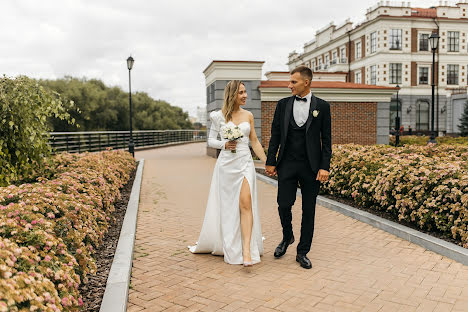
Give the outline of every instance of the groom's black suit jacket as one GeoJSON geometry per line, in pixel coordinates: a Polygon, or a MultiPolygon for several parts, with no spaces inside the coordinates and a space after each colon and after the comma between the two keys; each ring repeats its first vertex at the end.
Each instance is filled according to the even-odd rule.
{"type": "MultiPolygon", "coordinates": [[[[310,163],[312,169],[316,174],[320,168],[329,171],[330,167],[330,161],[332,153],[331,140],[331,121],[330,104],[323,100],[312,95],[309,113],[309,117],[306,123],[306,145],[307,157],[310,163]],[[318,117],[313,117],[313,110],[319,111],[318,117]]],[[[293,96],[278,100],[273,120],[271,130],[271,137],[269,143],[266,165],[277,166],[281,163],[283,157],[288,131],[290,124],[290,119],[292,114],[295,97],[293,96]]]]}

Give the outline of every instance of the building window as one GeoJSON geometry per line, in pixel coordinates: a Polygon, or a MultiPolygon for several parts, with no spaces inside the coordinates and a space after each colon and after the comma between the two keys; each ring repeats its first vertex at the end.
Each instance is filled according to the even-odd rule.
{"type": "Polygon", "coordinates": [[[419,84],[422,85],[426,85],[428,84],[429,72],[429,68],[427,67],[419,67],[419,84]]]}
{"type": "Polygon", "coordinates": [[[330,63],[335,64],[337,63],[337,51],[334,51],[332,54],[332,62],[330,63]]]}
{"type": "Polygon", "coordinates": [[[372,65],[371,67],[370,65],[370,84],[372,85],[376,85],[376,77],[377,79],[376,70],[376,65],[372,65]]]}
{"type": "Polygon", "coordinates": [[[390,84],[401,84],[402,82],[402,64],[400,63],[390,63],[390,72],[389,70],[390,78],[390,84]]]}
{"type": "Polygon", "coordinates": [[[314,71],[316,70],[315,63],[316,65],[315,60],[312,61],[311,69],[314,71]]]}
{"type": "Polygon", "coordinates": [[[457,31],[448,31],[448,51],[451,52],[458,52],[459,50],[459,32],[457,31]]]}
{"type": "Polygon", "coordinates": [[[376,32],[374,32],[370,34],[370,53],[374,53],[376,52],[377,40],[376,32]]]}
{"type": "Polygon", "coordinates": [[[429,51],[429,34],[420,34],[419,37],[419,51],[429,51]]]}
{"type": "Polygon", "coordinates": [[[215,100],[215,83],[212,83],[211,85],[207,87],[207,104],[208,104],[215,100]]]}
{"type": "Polygon", "coordinates": [[[448,64],[447,69],[447,84],[450,85],[458,85],[459,67],[459,65],[457,64],[448,64]]]}
{"type": "Polygon", "coordinates": [[[362,83],[361,75],[361,71],[357,72],[355,74],[355,83],[359,84],[362,83]]]}
{"type": "Polygon", "coordinates": [[[422,131],[426,131],[429,130],[429,102],[425,101],[418,100],[416,104],[416,130],[422,131]]]}
{"type": "Polygon", "coordinates": [[[327,69],[329,65],[329,55],[328,52],[325,56],[325,61],[324,68],[327,69]]]}
{"type": "Polygon", "coordinates": [[[322,68],[322,59],[323,58],[319,57],[318,62],[318,70],[321,70],[322,68]]]}
{"type": "Polygon", "coordinates": [[[390,42],[390,50],[401,50],[402,48],[402,30],[400,29],[391,29],[390,32],[390,38],[389,36],[390,42]]]}
{"type": "Polygon", "coordinates": [[[346,48],[342,47],[344,48],[341,48],[340,53],[341,63],[347,63],[346,48]]]}
{"type": "Polygon", "coordinates": [[[361,58],[362,47],[361,46],[361,42],[357,42],[355,45],[355,58],[357,59],[361,58]]]}

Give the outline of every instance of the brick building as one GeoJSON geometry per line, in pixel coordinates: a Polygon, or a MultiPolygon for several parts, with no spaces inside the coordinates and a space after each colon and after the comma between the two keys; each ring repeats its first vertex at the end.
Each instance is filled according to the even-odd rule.
{"type": "MultiPolygon", "coordinates": [[[[389,138],[389,121],[388,117],[391,97],[396,92],[396,88],[392,87],[358,84],[346,81],[346,73],[339,73],[315,72],[313,78],[311,91],[314,95],[328,101],[331,105],[332,121],[332,142],[336,144],[345,143],[368,144],[388,144],[389,138]]],[[[228,81],[234,79],[243,80],[249,96],[245,108],[253,113],[256,132],[263,146],[267,147],[270,136],[271,124],[277,101],[292,95],[288,87],[289,72],[272,72],[266,73],[266,80],[262,80],[262,70],[263,62],[243,61],[213,61],[205,70],[207,97],[207,112],[221,109],[223,102],[223,96],[224,88],[228,81]]],[[[208,148],[207,153],[213,156],[217,155],[215,150],[208,148]]]]}
{"type": "MultiPolygon", "coordinates": [[[[361,84],[384,86],[394,86],[399,85],[400,113],[402,124],[407,128],[410,124],[413,129],[423,132],[430,130],[431,82],[432,51],[428,39],[432,32],[437,32],[440,36],[439,47],[437,54],[435,75],[437,88],[436,107],[436,130],[442,133],[456,133],[466,96],[468,80],[468,2],[464,0],[453,6],[448,5],[446,0],[436,7],[426,8],[411,8],[408,2],[393,3],[389,1],[381,1],[373,7],[368,9],[364,21],[355,26],[348,20],[338,27],[332,23],[317,31],[313,40],[304,44],[303,53],[290,52],[288,65],[291,70],[299,65],[307,65],[315,71],[340,72],[347,73],[346,81],[361,84]]],[[[390,106],[389,127],[394,126],[397,106],[395,96],[390,106]]]]}

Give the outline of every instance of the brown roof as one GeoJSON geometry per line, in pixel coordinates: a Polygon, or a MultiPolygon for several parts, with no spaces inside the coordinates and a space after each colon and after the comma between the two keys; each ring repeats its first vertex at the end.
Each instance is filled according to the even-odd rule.
{"type": "MultiPolygon", "coordinates": [[[[371,85],[351,83],[349,82],[322,81],[312,81],[311,86],[312,89],[316,88],[320,89],[321,88],[325,89],[329,88],[342,89],[378,89],[399,90],[395,87],[390,87],[371,85]]],[[[287,88],[289,83],[288,81],[261,81],[259,88],[287,88]]]]}
{"type": "Polygon", "coordinates": [[[327,75],[344,74],[348,74],[347,72],[339,71],[329,72],[317,71],[313,71],[313,74],[327,75]]]}
{"type": "Polygon", "coordinates": [[[427,17],[436,18],[437,16],[437,12],[436,8],[411,8],[411,16],[416,17],[427,17]]]}

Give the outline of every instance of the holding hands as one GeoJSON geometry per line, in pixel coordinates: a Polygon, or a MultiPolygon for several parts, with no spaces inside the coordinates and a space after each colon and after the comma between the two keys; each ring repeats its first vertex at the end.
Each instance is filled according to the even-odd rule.
{"type": "MultiPolygon", "coordinates": [[[[321,168],[318,172],[316,179],[317,180],[321,182],[325,182],[328,180],[329,176],[329,171],[322,169],[321,168]]],[[[276,176],[277,174],[276,167],[274,166],[265,165],[265,169],[266,173],[270,176],[276,176]]]]}
{"type": "Polygon", "coordinates": [[[277,174],[276,167],[274,166],[265,165],[265,169],[267,174],[270,176],[276,176],[277,174]]]}

